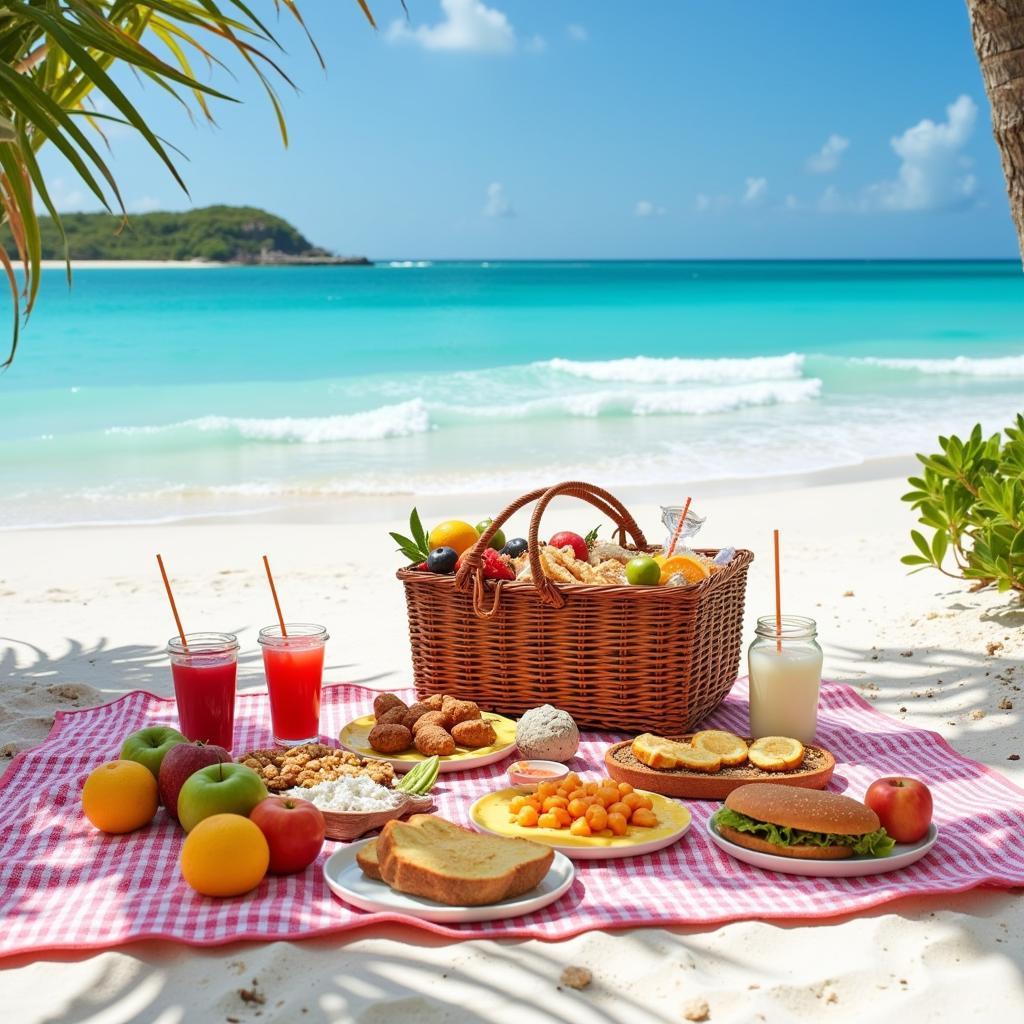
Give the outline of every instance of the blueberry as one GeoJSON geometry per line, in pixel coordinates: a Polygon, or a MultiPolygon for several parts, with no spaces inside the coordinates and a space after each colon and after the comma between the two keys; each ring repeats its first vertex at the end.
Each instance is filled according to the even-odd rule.
{"type": "Polygon", "coordinates": [[[526,539],[520,538],[513,538],[505,544],[500,553],[512,558],[518,557],[524,554],[528,549],[528,543],[526,539]]]}
{"type": "Polygon", "coordinates": [[[426,562],[429,571],[440,574],[449,574],[454,571],[458,555],[454,549],[442,546],[431,551],[426,562]]]}

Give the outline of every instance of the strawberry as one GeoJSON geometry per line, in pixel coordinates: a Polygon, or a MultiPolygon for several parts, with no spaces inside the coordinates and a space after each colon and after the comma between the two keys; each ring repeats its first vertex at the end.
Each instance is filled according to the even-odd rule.
{"type": "MultiPolygon", "coordinates": [[[[493,549],[489,548],[484,551],[482,558],[483,576],[488,579],[515,580],[515,572],[508,558],[493,549]]],[[[456,563],[456,573],[462,566],[463,556],[460,556],[456,563]]]]}
{"type": "Polygon", "coordinates": [[[486,548],[483,554],[482,560],[485,578],[501,580],[515,580],[515,571],[508,558],[492,548],[486,548]]]}

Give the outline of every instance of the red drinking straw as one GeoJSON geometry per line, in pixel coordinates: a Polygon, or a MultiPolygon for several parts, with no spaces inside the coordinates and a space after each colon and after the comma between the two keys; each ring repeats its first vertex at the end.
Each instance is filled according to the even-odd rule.
{"type": "Polygon", "coordinates": [[[682,513],[674,530],[666,557],[672,557],[683,526],[685,522],[692,499],[688,496],[685,501],[682,513]]]}
{"type": "Polygon", "coordinates": [[[282,637],[287,637],[287,633],[283,616],[276,589],[267,556],[263,555],[263,560],[268,580],[280,625],[282,637]]]}
{"type": "Polygon", "coordinates": [[[176,605],[171,586],[167,573],[165,569],[161,554],[157,553],[156,557],[176,625],[183,648],[187,649],[187,645],[183,628],[176,605]]]}

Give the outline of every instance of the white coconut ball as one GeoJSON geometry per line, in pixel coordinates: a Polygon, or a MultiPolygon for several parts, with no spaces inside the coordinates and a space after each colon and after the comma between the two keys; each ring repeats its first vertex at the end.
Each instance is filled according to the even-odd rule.
{"type": "Polygon", "coordinates": [[[516,730],[516,744],[524,758],[566,762],[574,756],[579,746],[579,731],[573,719],[567,712],[546,704],[527,711],[519,720],[516,730]]]}

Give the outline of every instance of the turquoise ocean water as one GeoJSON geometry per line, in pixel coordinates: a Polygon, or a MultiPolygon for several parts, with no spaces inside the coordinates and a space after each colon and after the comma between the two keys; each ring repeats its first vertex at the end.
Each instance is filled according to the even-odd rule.
{"type": "Polygon", "coordinates": [[[253,268],[79,271],[69,292],[60,271],[47,272],[40,303],[13,368],[0,377],[0,526],[86,522],[132,522],[277,508],[315,497],[525,490],[539,482],[580,475],[613,486],[770,475],[847,465],[931,446],[937,433],[966,430],[978,419],[994,431],[1024,408],[1024,278],[1017,263],[441,262],[383,264],[373,268],[253,268]]]}

